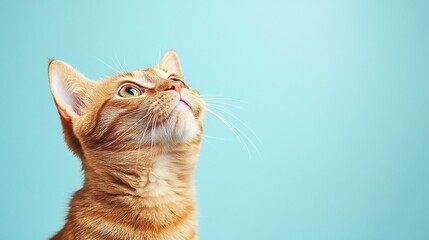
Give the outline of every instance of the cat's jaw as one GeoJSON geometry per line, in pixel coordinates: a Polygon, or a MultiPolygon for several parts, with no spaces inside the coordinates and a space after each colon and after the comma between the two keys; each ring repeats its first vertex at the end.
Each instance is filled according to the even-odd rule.
{"type": "Polygon", "coordinates": [[[169,129],[168,130],[171,134],[171,140],[175,141],[180,142],[180,141],[185,142],[189,140],[198,134],[198,122],[195,118],[192,112],[186,104],[179,102],[174,109],[170,117],[167,121],[166,125],[169,129]]]}

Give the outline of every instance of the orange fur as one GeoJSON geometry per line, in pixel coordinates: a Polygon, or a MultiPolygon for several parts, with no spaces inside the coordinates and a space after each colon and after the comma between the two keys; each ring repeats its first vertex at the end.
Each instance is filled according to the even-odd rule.
{"type": "Polygon", "coordinates": [[[51,88],[61,119],[65,140],[70,149],[81,159],[84,173],[84,185],[72,197],[65,225],[52,239],[143,239],[152,240],[175,239],[197,239],[196,210],[193,182],[193,173],[198,157],[203,127],[203,111],[205,105],[198,92],[183,85],[180,94],[174,89],[169,87],[172,83],[171,76],[178,77],[184,82],[177,56],[174,51],[168,51],[157,67],[117,74],[101,81],[91,81],[65,63],[55,60],[49,61],[49,76],[51,88]],[[118,89],[125,83],[129,83],[145,91],[141,96],[125,98],[118,96],[118,89]],[[188,106],[180,101],[181,94],[188,106]]]}

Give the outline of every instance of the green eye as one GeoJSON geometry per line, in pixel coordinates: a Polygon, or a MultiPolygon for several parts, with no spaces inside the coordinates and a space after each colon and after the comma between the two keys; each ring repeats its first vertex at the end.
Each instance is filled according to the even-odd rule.
{"type": "Polygon", "coordinates": [[[132,97],[136,97],[142,95],[142,90],[136,86],[129,84],[127,84],[123,86],[119,89],[118,95],[125,98],[132,97]]]}

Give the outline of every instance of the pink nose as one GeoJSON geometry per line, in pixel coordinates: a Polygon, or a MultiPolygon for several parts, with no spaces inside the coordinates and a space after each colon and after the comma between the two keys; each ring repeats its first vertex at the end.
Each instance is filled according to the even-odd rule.
{"type": "Polygon", "coordinates": [[[184,87],[183,83],[179,81],[176,81],[170,80],[167,84],[164,89],[164,91],[173,90],[179,93],[181,92],[182,87],[184,87]]]}

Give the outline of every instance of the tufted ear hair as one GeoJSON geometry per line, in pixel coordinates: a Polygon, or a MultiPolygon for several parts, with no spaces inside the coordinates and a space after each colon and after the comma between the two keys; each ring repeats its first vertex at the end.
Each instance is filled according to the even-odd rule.
{"type": "Polygon", "coordinates": [[[74,132],[72,119],[82,115],[85,109],[87,98],[86,94],[94,87],[95,83],[85,77],[68,64],[58,60],[49,60],[48,67],[48,75],[51,91],[57,108],[60,115],[65,141],[71,150],[82,159],[84,155],[81,144],[74,132]]]}
{"type": "Polygon", "coordinates": [[[56,105],[62,119],[69,121],[72,116],[77,116],[82,115],[85,105],[85,95],[93,86],[95,83],[88,79],[72,67],[66,63],[58,60],[50,60],[48,66],[48,73],[51,91],[56,105]]]}
{"type": "Polygon", "coordinates": [[[161,60],[158,67],[170,74],[183,75],[178,56],[174,49],[170,50],[166,53],[165,54],[161,60]]]}

